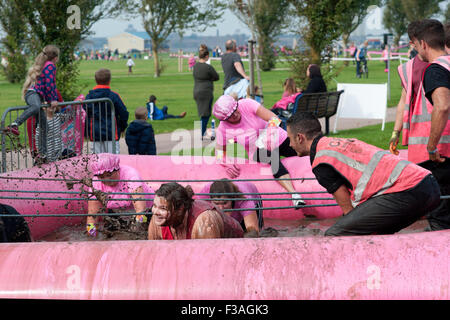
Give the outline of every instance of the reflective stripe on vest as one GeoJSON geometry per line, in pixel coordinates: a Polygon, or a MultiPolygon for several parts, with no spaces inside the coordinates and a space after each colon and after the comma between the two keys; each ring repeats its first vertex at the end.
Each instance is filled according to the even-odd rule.
{"type": "MultiPolygon", "coordinates": [[[[430,135],[431,125],[431,119],[433,107],[426,97],[425,94],[422,81],[419,88],[420,93],[416,99],[414,107],[413,107],[409,133],[408,146],[409,144],[408,153],[408,160],[417,163],[425,161],[430,158],[426,149],[430,135]]],[[[443,131],[437,147],[439,151],[440,155],[450,157],[450,115],[449,115],[446,126],[443,131]]],[[[450,56],[442,56],[431,63],[440,64],[444,68],[450,71],[450,56]]]]}
{"type": "Polygon", "coordinates": [[[313,162],[313,168],[322,163],[324,163],[332,166],[352,184],[351,199],[353,206],[356,206],[370,198],[386,193],[399,192],[406,190],[413,187],[430,172],[414,165],[410,162],[399,158],[386,151],[357,140],[323,137],[319,141],[315,158],[313,162]],[[404,171],[407,169],[407,173],[401,181],[397,181],[404,171]]]}
{"type": "Polygon", "coordinates": [[[405,63],[404,63],[398,67],[398,73],[401,79],[403,85],[406,92],[406,96],[402,119],[402,145],[408,145],[409,132],[410,128],[410,118],[411,98],[413,93],[412,90],[412,76],[414,59],[412,59],[405,63]]]}

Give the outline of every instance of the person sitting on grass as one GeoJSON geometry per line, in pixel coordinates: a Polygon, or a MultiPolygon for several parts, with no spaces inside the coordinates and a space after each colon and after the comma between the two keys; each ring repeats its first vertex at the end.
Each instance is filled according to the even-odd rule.
{"type": "Polygon", "coordinates": [[[138,107],[135,112],[135,118],[137,119],[131,122],[126,132],[125,140],[128,147],[128,153],[131,155],[156,155],[156,146],[155,137],[152,125],[147,122],[148,116],[146,107],[138,107]]]}
{"type": "Polygon", "coordinates": [[[148,113],[148,118],[151,120],[162,120],[174,118],[183,118],[186,116],[186,112],[182,112],[181,114],[177,116],[166,113],[168,112],[168,107],[163,105],[163,109],[159,109],[156,105],[157,98],[153,95],[150,95],[148,103],[146,105],[148,113]]]}

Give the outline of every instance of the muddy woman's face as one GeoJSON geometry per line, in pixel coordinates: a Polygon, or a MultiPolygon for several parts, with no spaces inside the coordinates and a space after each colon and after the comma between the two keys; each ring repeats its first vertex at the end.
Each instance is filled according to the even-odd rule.
{"type": "Polygon", "coordinates": [[[152,220],[154,219],[156,226],[169,226],[178,225],[182,221],[184,216],[184,211],[181,207],[177,212],[171,212],[169,204],[165,198],[156,195],[153,202],[152,213],[153,213],[152,220]]]}

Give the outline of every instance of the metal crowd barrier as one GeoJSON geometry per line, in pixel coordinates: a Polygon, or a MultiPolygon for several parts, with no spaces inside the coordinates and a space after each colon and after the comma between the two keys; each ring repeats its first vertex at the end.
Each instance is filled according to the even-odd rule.
{"type": "MultiPolygon", "coordinates": [[[[115,111],[113,102],[108,98],[63,102],[57,104],[62,111],[54,113],[53,119],[47,118],[46,138],[47,150],[56,151],[51,154],[45,154],[47,162],[56,161],[60,159],[82,154],[95,153],[96,146],[108,141],[114,141],[110,144],[112,153],[118,153],[117,146],[115,142],[116,130],[115,111]],[[103,120],[110,116],[112,128],[108,128],[108,121],[103,120]],[[101,134],[94,136],[93,132],[105,132],[106,140],[101,134]]],[[[9,107],[2,115],[0,124],[1,146],[1,172],[13,171],[31,167],[36,164],[40,148],[40,141],[36,137],[42,133],[39,126],[43,112],[30,118],[19,127],[20,135],[16,136],[4,130],[25,110],[28,106],[9,107]]],[[[42,104],[40,109],[45,111],[49,104],[42,104]]]]}

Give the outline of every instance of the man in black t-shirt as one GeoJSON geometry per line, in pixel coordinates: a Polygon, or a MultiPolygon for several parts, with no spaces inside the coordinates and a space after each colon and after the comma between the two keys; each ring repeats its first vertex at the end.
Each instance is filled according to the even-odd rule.
{"type": "MultiPolygon", "coordinates": [[[[419,164],[425,168],[430,170],[438,181],[440,185],[442,195],[450,195],[450,153],[448,153],[450,141],[450,123],[449,119],[450,113],[450,60],[445,51],[445,34],[443,25],[438,20],[428,19],[422,20],[417,28],[417,37],[414,41],[415,46],[423,60],[431,63],[425,70],[422,81],[425,98],[430,102],[433,107],[430,121],[431,127],[426,148],[429,155],[429,160],[419,164]],[[441,146],[439,152],[437,148],[438,144],[441,146]],[[441,154],[442,150],[446,150],[445,154],[441,154]]],[[[440,205],[432,214],[436,219],[429,220],[431,229],[433,230],[450,229],[450,200],[442,200],[440,205]]]]}
{"type": "Polygon", "coordinates": [[[240,56],[237,52],[236,44],[235,40],[228,40],[226,43],[226,53],[221,57],[222,67],[225,75],[224,80],[224,94],[227,95],[233,92],[237,92],[238,98],[245,98],[247,93],[247,89],[249,82],[250,78],[246,75],[242,61],[240,56]]]}

